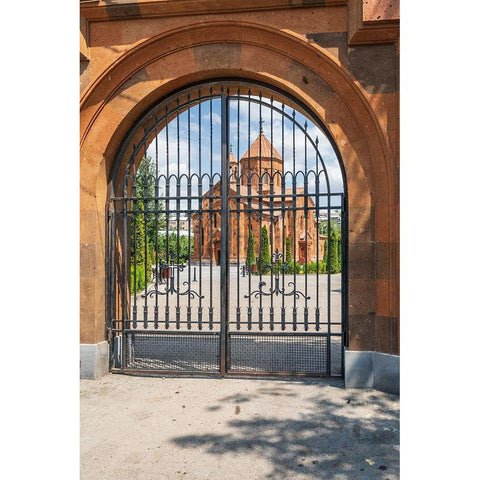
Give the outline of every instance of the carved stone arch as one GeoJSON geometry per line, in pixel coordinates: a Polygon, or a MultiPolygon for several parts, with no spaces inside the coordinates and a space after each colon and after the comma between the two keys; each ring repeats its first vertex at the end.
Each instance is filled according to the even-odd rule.
{"type": "MultiPolygon", "coordinates": [[[[388,141],[359,83],[325,50],[292,32],[251,23],[218,21],[192,24],[166,32],[135,45],[103,72],[84,92],[81,102],[81,278],[82,296],[89,300],[82,301],[82,318],[81,343],[95,343],[104,339],[105,273],[105,204],[114,160],[122,141],[143,112],[166,96],[196,82],[222,78],[240,78],[263,83],[282,90],[300,101],[324,124],[331,136],[343,161],[348,192],[349,228],[349,295],[350,345],[353,350],[375,350],[378,318],[383,317],[395,322],[398,314],[397,290],[394,284],[397,280],[396,212],[398,180],[388,141]],[[381,312],[378,306],[381,294],[381,312]]],[[[399,342],[393,342],[388,353],[397,353],[399,342]]]]}

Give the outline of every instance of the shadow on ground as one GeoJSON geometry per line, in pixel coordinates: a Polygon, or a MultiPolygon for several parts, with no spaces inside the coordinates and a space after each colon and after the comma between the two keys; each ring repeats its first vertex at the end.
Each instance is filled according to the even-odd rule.
{"type": "Polygon", "coordinates": [[[217,403],[204,408],[210,412],[222,409],[226,403],[234,403],[237,416],[228,422],[229,434],[206,434],[179,436],[172,441],[183,449],[199,449],[217,456],[227,454],[252,454],[268,460],[272,470],[267,479],[319,478],[348,480],[361,479],[397,479],[399,472],[399,422],[396,404],[398,397],[374,391],[344,390],[342,381],[333,380],[300,382],[313,386],[316,393],[298,403],[292,402],[296,390],[281,382],[268,387],[257,385],[251,392],[219,398],[217,403]],[[274,398],[288,398],[289,404],[298,405],[285,415],[278,416],[272,403],[274,398]],[[260,405],[264,411],[245,419],[244,406],[251,402],[260,405]],[[332,388],[344,391],[331,396],[332,388]]]}

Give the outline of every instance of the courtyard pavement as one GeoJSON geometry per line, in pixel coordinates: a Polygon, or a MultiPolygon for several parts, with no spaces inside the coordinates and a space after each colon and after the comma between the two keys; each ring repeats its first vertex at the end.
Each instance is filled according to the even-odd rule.
{"type": "Polygon", "coordinates": [[[399,397],[372,390],[344,389],[342,380],[334,379],[319,380],[231,379],[207,378],[141,377],[110,374],[97,380],[81,380],[81,480],[160,480],[164,479],[221,480],[228,479],[249,480],[272,479],[276,480],[311,479],[342,480],[399,479],[399,397]]]}

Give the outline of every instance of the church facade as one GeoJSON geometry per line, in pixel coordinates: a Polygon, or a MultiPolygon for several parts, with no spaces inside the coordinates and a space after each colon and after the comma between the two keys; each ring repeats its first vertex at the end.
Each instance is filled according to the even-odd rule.
{"type": "MultiPolygon", "coordinates": [[[[262,227],[266,227],[268,234],[271,253],[277,251],[286,254],[286,242],[290,242],[292,260],[300,264],[322,261],[324,253],[324,245],[327,237],[318,233],[318,220],[315,214],[315,205],[311,192],[305,197],[303,187],[287,188],[282,184],[284,160],[261,131],[239,162],[233,153],[229,154],[230,171],[229,206],[229,228],[230,262],[244,264],[247,258],[248,242],[250,232],[254,239],[255,258],[260,256],[260,242],[262,227]]],[[[221,220],[220,215],[220,180],[211,189],[203,195],[201,210],[192,214],[192,223],[194,238],[194,250],[193,257],[194,261],[220,263],[221,220]]]]}

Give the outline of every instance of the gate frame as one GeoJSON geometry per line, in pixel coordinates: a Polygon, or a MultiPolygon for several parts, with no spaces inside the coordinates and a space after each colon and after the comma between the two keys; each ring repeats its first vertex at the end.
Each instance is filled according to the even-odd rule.
{"type": "MultiPolygon", "coordinates": [[[[182,94],[203,86],[220,86],[230,83],[243,86],[263,88],[290,100],[297,110],[309,117],[318,128],[320,128],[329,141],[335,153],[342,176],[343,192],[342,198],[341,235],[342,266],[341,277],[341,288],[342,292],[341,307],[342,330],[341,335],[342,350],[341,357],[341,378],[345,378],[345,351],[349,346],[348,322],[348,186],[343,158],[333,136],[318,116],[298,98],[283,90],[270,84],[241,77],[217,77],[210,79],[191,83],[174,90],[152,104],[139,115],[126,134],[117,150],[107,183],[108,187],[107,194],[105,222],[106,253],[105,257],[106,315],[105,319],[106,335],[109,347],[109,371],[113,373],[163,375],[183,375],[218,376],[229,378],[240,376],[247,377],[319,377],[328,378],[332,375],[298,373],[228,372],[228,341],[229,281],[221,291],[221,328],[219,337],[220,351],[219,373],[203,372],[144,370],[138,369],[126,371],[113,367],[115,343],[112,332],[113,290],[115,286],[113,280],[114,263],[112,257],[115,251],[112,244],[115,236],[115,216],[112,212],[112,200],[119,182],[118,176],[126,157],[126,151],[139,125],[155,111],[160,104],[166,103],[182,94]]],[[[229,118],[228,97],[222,90],[221,97],[221,179],[228,178],[229,172],[229,149],[228,144],[229,118]]],[[[229,274],[229,254],[228,229],[222,228],[221,241],[224,247],[220,252],[221,277],[229,274]]],[[[228,181],[222,181],[221,218],[228,218],[228,181]]],[[[126,349],[126,342],[122,341],[122,350],[126,349]]]]}

